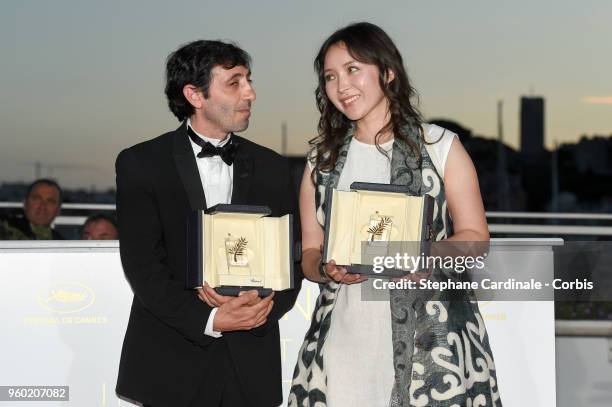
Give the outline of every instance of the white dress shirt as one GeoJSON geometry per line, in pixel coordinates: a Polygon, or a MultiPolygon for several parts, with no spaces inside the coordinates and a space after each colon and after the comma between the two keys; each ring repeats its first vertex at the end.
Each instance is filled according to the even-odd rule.
{"type": "MultiPolygon", "coordinates": [[[[189,138],[189,140],[195,156],[199,174],[205,196],[207,208],[211,207],[218,204],[229,204],[231,201],[233,182],[233,165],[227,165],[218,154],[217,156],[197,158],[197,154],[203,149],[189,138]]],[[[230,141],[231,133],[226,136],[223,140],[209,138],[199,133],[192,127],[189,118],[186,123],[194,132],[197,136],[217,147],[221,147],[230,141]]],[[[221,333],[213,330],[213,321],[218,308],[213,308],[209,316],[204,333],[209,336],[218,337],[222,336],[221,333]]]]}

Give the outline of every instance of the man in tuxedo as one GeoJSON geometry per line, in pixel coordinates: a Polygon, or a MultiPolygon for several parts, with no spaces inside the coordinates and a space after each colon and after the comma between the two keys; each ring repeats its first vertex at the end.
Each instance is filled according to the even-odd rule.
{"type": "Polygon", "coordinates": [[[155,407],[212,406],[276,406],[282,403],[281,370],[278,319],[292,308],[301,286],[301,273],[296,266],[295,289],[276,293],[260,300],[255,291],[248,291],[237,297],[220,296],[208,287],[196,291],[185,289],[186,249],[186,218],[194,210],[208,208],[220,203],[263,205],[270,207],[273,217],[294,213],[294,229],[299,237],[299,223],[288,161],[272,151],[234,134],[246,129],[256,95],[250,79],[250,56],[235,45],[216,41],[195,41],[180,48],[167,58],[165,91],[170,109],[182,123],[178,129],[121,151],[116,161],[117,201],[121,259],[126,276],[135,294],[122,352],[116,391],[120,396],[155,407]]]}

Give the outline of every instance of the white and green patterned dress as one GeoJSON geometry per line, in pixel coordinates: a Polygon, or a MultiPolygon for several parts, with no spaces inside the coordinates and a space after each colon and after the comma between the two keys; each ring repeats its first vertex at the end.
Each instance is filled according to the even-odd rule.
{"type": "MultiPolygon", "coordinates": [[[[450,301],[442,296],[434,301],[420,298],[407,290],[390,290],[389,301],[362,301],[360,284],[347,285],[331,282],[323,285],[313,316],[312,323],[299,354],[289,400],[290,407],[418,406],[479,407],[501,406],[495,375],[495,368],[484,325],[473,294],[466,292],[462,301],[450,301]]],[[[424,125],[426,140],[439,142],[426,146],[420,142],[422,162],[417,163],[403,143],[392,141],[381,145],[391,160],[379,152],[375,146],[362,143],[348,135],[334,170],[327,174],[317,173],[317,219],[324,225],[324,196],[327,188],[334,187],[345,191],[355,181],[410,185],[416,195],[431,194],[436,200],[434,219],[436,241],[452,234],[452,224],[448,215],[443,183],[445,161],[455,134],[436,126],[424,125]]]]}

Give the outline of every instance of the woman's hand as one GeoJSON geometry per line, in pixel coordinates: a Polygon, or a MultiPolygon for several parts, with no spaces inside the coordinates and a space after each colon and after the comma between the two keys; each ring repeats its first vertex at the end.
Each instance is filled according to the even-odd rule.
{"type": "Polygon", "coordinates": [[[392,279],[392,281],[401,281],[403,280],[412,281],[416,283],[420,283],[421,280],[427,280],[431,277],[431,272],[429,271],[423,272],[421,271],[413,273],[410,273],[401,277],[392,279]]]}
{"type": "Polygon", "coordinates": [[[324,265],[324,272],[327,277],[334,281],[340,283],[349,284],[353,284],[360,283],[368,279],[367,275],[363,277],[359,274],[349,274],[345,268],[337,266],[334,260],[332,260],[324,265]]]}

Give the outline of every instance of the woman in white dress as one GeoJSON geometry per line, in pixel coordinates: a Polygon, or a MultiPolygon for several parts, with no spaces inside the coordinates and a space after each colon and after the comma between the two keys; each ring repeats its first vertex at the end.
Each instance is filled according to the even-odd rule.
{"type": "Polygon", "coordinates": [[[441,296],[437,301],[423,300],[404,290],[389,290],[389,301],[361,301],[360,286],[368,277],[350,274],[332,261],[322,266],[321,262],[324,228],[325,193],[331,188],[347,190],[353,181],[406,185],[416,195],[430,194],[435,198],[434,225],[435,240],[488,241],[489,235],[475,170],[472,161],[455,135],[439,127],[425,124],[412,102],[415,92],[408,79],[401,56],[393,42],[382,29],[370,23],[356,23],[338,30],[324,42],[315,61],[319,82],[316,92],[317,105],[321,114],[317,137],[310,142],[312,148],[303,177],[300,194],[300,212],[302,225],[303,273],[309,280],[321,283],[321,289],[310,327],[300,351],[289,398],[289,406],[336,407],[381,406],[501,406],[496,380],[495,369],[483,321],[472,293],[467,291],[452,299],[441,296]]]}

